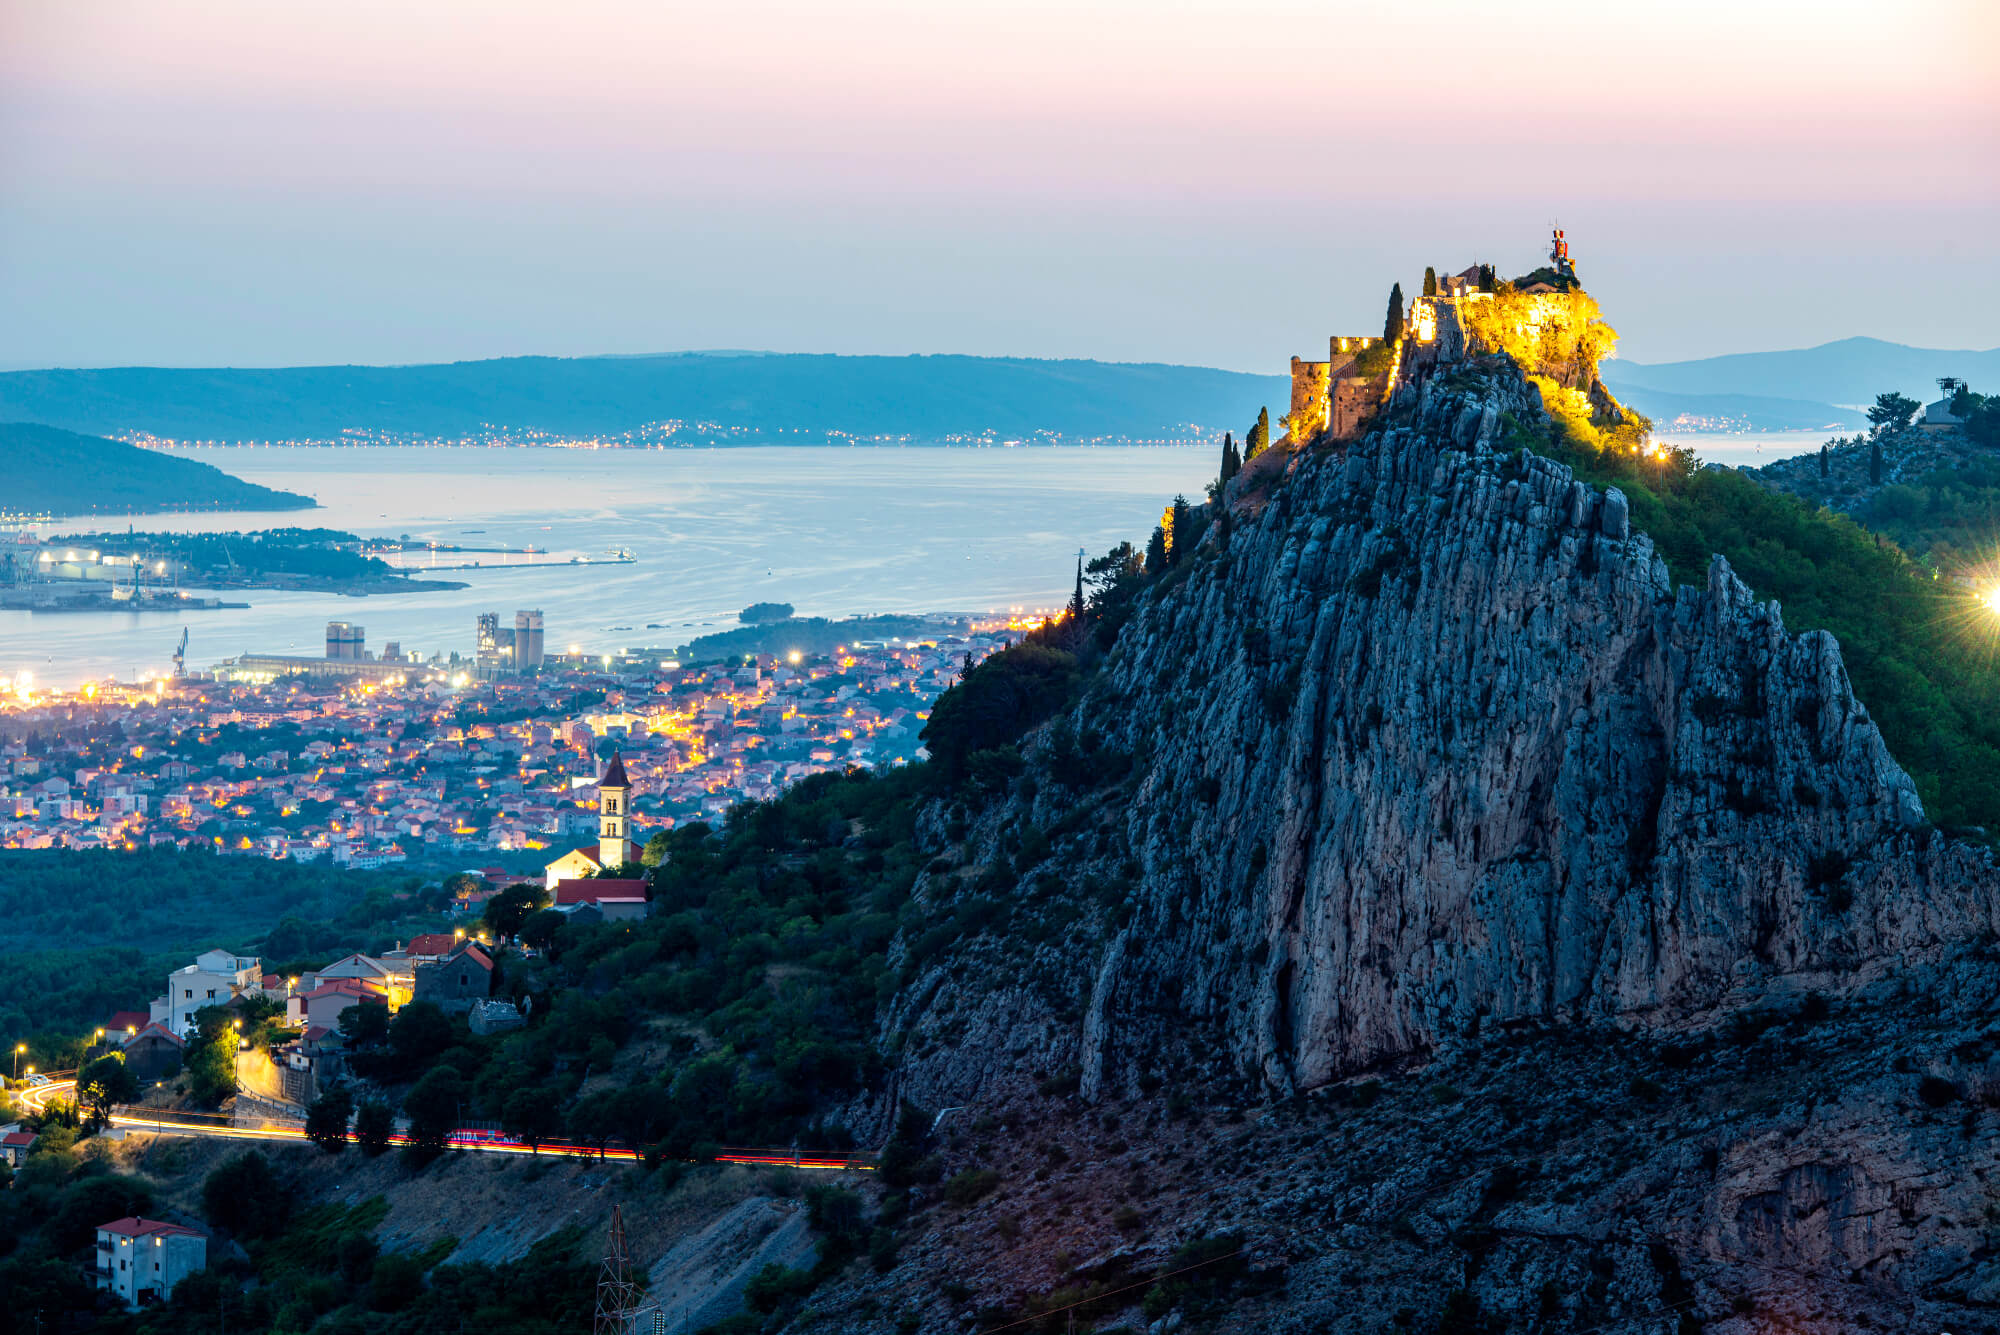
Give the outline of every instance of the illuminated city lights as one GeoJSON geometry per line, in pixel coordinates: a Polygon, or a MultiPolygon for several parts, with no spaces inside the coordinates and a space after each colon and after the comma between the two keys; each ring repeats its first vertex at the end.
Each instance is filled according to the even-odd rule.
{"type": "Polygon", "coordinates": [[[597,654],[554,661],[543,673],[491,681],[414,672],[360,682],[338,677],[189,677],[91,681],[71,691],[35,691],[28,672],[0,681],[0,711],[23,725],[16,736],[68,734],[59,764],[43,744],[0,743],[0,848],[210,847],[220,854],[326,861],[363,870],[423,857],[460,863],[485,851],[524,855],[573,847],[596,806],[595,778],[611,748],[619,749],[634,780],[633,834],[640,839],[684,819],[714,820],[742,799],[768,800],[789,784],[824,770],[900,765],[922,757],[920,735],[932,700],[956,681],[968,656],[976,662],[1043,618],[1024,610],[985,623],[956,622],[934,635],[841,646],[837,657],[796,649],[705,665],[597,654]]]}

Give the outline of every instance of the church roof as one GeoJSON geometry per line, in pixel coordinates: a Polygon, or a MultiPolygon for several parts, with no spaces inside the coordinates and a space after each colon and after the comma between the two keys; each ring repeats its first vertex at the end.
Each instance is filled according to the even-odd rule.
{"type": "Polygon", "coordinates": [[[629,781],[622,763],[622,755],[615,753],[599,782],[599,787],[629,788],[629,781]]]}

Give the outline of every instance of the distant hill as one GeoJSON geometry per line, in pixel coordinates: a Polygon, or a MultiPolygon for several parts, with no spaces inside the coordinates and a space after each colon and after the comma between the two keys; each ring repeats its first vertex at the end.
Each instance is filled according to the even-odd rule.
{"type": "Polygon", "coordinates": [[[245,511],[306,509],[317,505],[311,498],[247,483],[209,465],[111,440],[29,422],[0,422],[0,511],[27,514],[149,513],[194,510],[245,511]]]}
{"type": "Polygon", "coordinates": [[[2000,348],[1978,351],[1916,348],[1872,338],[1854,337],[1805,349],[1739,354],[1671,363],[1606,362],[1600,370],[1605,383],[1626,398],[1639,389],[1678,395],[1745,395],[1832,405],[1869,404],[1880,393],[1896,390],[1925,402],[1937,398],[1936,379],[1955,375],[1978,388],[2000,388],[2000,348]]]}
{"type": "Polygon", "coordinates": [[[1282,409],[1289,392],[1287,379],[1181,366],[949,356],[882,357],[688,354],[651,357],[523,358],[401,367],[314,367],[259,370],[134,368],[0,373],[0,418],[26,418],[99,434],[148,433],[177,440],[330,440],[350,431],[445,440],[507,432],[611,436],[663,421],[721,424],[708,438],[812,443],[831,435],[898,436],[927,441],[986,433],[1016,439],[1047,431],[1069,438],[1156,438],[1200,426],[1245,430],[1263,405],[1282,409]]]}
{"type": "Polygon", "coordinates": [[[1620,399],[1651,419],[1659,430],[1741,430],[1764,431],[1814,430],[1848,431],[1867,427],[1867,418],[1860,412],[1826,403],[1767,396],[1730,394],[1677,394],[1628,385],[1612,385],[1620,399]]]}

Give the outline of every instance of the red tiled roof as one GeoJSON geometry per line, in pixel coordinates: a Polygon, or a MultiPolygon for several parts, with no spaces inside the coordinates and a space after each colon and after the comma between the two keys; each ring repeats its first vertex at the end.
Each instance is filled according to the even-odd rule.
{"type": "Polygon", "coordinates": [[[416,936],[407,945],[406,954],[410,956],[429,955],[441,956],[451,952],[458,940],[450,933],[430,933],[416,936]]]}
{"type": "Polygon", "coordinates": [[[622,763],[622,756],[615,752],[603,775],[598,781],[599,787],[629,788],[629,781],[622,763]]]}
{"type": "Polygon", "coordinates": [[[127,1043],[135,1043],[140,1039],[150,1035],[161,1037],[180,1047],[185,1047],[185,1040],[157,1021],[148,1023],[127,1043]]]}
{"type": "Polygon", "coordinates": [[[98,1227],[98,1231],[134,1237],[162,1235],[182,1235],[198,1237],[206,1236],[193,1229],[157,1220],[149,1220],[142,1217],[126,1217],[98,1227]]]}
{"type": "Polygon", "coordinates": [[[38,1138],[37,1133],[26,1131],[15,1131],[0,1137],[0,1147],[9,1148],[30,1148],[38,1138]]]}
{"type": "Polygon", "coordinates": [[[644,898],[645,881],[638,879],[602,878],[559,879],[555,889],[554,904],[560,906],[583,904],[605,899],[644,898]]]}
{"type": "Polygon", "coordinates": [[[458,958],[469,958],[485,969],[491,970],[493,966],[492,960],[477,946],[468,944],[462,951],[458,952],[458,958]]]}
{"type": "Polygon", "coordinates": [[[128,1029],[136,1030],[144,1027],[149,1023],[150,1017],[147,1012],[126,1011],[115,1013],[107,1023],[107,1033],[121,1033],[128,1029]]]}
{"type": "Polygon", "coordinates": [[[306,1001],[337,995],[352,995],[367,999],[383,999],[383,993],[380,988],[359,979],[341,978],[328,981],[309,993],[299,994],[306,1001]]]}

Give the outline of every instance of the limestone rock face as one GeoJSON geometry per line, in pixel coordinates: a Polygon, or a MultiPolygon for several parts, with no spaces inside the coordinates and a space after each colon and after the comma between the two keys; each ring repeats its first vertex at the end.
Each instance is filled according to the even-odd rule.
{"type": "MultiPolygon", "coordinates": [[[[1279,1091],[1305,1089],[1499,1025],[1594,1020],[1665,1029],[1772,991],[1807,988],[1838,995],[1996,928],[1996,877],[1985,851],[1940,836],[1851,689],[1831,636],[1796,635],[1717,558],[1703,587],[1676,589],[1618,492],[1595,492],[1561,466],[1503,445],[1505,421],[1540,417],[1536,392],[1505,364],[1403,395],[1380,429],[1342,451],[1296,456],[1284,484],[1239,502],[1228,534],[1213,524],[1195,561],[1149,593],[1089,696],[1065,722],[1139,758],[1137,789],[1107,808],[1137,869],[1122,913],[1061,947],[1074,979],[1073,1016],[1038,1014],[1017,993],[953,969],[905,999],[893,1022],[916,1027],[941,998],[957,1033],[1080,1071],[1086,1095],[1128,1088],[1145,1067],[1251,1073],[1279,1091]]],[[[949,1046],[906,1059],[906,1080],[939,1100],[965,1098],[1006,1063],[949,1046]]],[[[985,813],[968,842],[996,857],[1004,828],[1057,827],[1081,798],[1045,776],[1034,794],[985,813]]],[[[1072,879],[1088,860],[1057,847],[1038,874],[1072,879]]],[[[1801,1177],[1786,1193],[1846,1189],[1801,1177]]]]}

